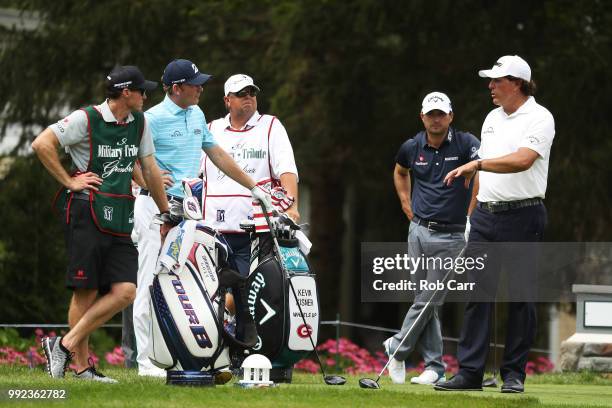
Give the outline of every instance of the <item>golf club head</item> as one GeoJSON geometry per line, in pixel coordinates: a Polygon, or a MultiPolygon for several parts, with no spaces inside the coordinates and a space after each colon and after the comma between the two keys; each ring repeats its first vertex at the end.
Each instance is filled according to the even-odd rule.
{"type": "Polygon", "coordinates": [[[359,385],[361,388],[370,389],[380,389],[380,385],[375,380],[368,378],[363,378],[359,380],[359,385]]]}
{"type": "Polygon", "coordinates": [[[326,375],[324,378],[324,382],[329,385],[343,385],[346,383],[346,379],[344,377],[336,375],[326,375]]]}
{"type": "Polygon", "coordinates": [[[256,227],[254,222],[251,220],[242,220],[239,225],[241,229],[248,233],[253,233],[256,231],[256,227]]]}
{"type": "Polygon", "coordinates": [[[491,377],[483,380],[482,385],[484,387],[495,387],[495,389],[498,385],[497,378],[495,377],[491,377]]]}
{"type": "Polygon", "coordinates": [[[196,197],[190,196],[192,197],[186,197],[183,202],[183,217],[190,220],[202,220],[203,217],[199,202],[196,197]]]}

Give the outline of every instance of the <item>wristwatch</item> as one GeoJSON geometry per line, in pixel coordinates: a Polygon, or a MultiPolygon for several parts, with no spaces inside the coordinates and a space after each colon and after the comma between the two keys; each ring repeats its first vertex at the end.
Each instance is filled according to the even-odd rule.
{"type": "Polygon", "coordinates": [[[482,170],[482,159],[478,159],[477,162],[477,170],[480,170],[478,171],[482,170]]]}

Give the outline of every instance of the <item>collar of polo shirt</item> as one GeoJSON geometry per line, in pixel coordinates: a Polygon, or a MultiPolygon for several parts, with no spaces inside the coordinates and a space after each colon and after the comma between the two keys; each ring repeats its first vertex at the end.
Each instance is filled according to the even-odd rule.
{"type": "MultiPolygon", "coordinates": [[[[254,112],[254,113],[241,129],[233,129],[235,130],[243,130],[252,128],[256,126],[262,115],[257,111],[254,112]]],[[[231,128],[232,130],[230,119],[230,114],[228,113],[224,118],[226,128],[231,128]]]]}
{"type": "MultiPolygon", "coordinates": [[[[447,135],[447,137],[443,140],[442,144],[450,144],[450,143],[452,140],[453,136],[453,132],[451,127],[449,127],[447,135]]],[[[434,147],[430,145],[427,140],[427,134],[425,131],[425,135],[424,137],[425,141],[424,146],[427,146],[434,147]]]]}
{"type": "Polygon", "coordinates": [[[128,123],[134,120],[134,117],[130,111],[127,118],[125,122],[121,122],[116,119],[110,108],[108,103],[108,99],[101,104],[97,106],[102,117],[105,122],[112,123],[128,123]]]}
{"type": "Polygon", "coordinates": [[[172,101],[168,95],[166,95],[163,102],[165,106],[168,110],[171,113],[175,115],[192,110],[193,109],[193,105],[186,108],[182,108],[172,101]]]}
{"type": "Polygon", "coordinates": [[[509,118],[517,116],[522,114],[526,114],[531,112],[538,107],[533,96],[529,96],[527,100],[515,111],[509,115],[504,111],[502,107],[497,108],[503,116],[509,118]]]}

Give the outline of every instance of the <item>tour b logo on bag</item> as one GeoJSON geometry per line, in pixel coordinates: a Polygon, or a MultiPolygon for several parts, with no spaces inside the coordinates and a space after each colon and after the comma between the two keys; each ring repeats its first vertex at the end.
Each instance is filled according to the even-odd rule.
{"type": "Polygon", "coordinates": [[[104,219],[108,221],[112,221],[113,215],[113,207],[108,206],[104,206],[104,219]]]}

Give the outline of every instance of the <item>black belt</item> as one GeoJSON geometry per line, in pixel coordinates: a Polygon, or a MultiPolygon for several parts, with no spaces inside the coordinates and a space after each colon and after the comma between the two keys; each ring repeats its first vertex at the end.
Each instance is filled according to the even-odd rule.
{"type": "Polygon", "coordinates": [[[465,224],[453,224],[431,220],[426,220],[414,215],[412,221],[418,225],[426,227],[429,231],[442,232],[465,232],[465,224]]]}
{"type": "MultiPolygon", "coordinates": [[[[184,198],[171,195],[168,194],[167,197],[168,201],[174,201],[183,202],[183,199],[184,198]]],[[[150,190],[142,189],[140,191],[140,195],[151,196],[150,190]]]]}
{"type": "Polygon", "coordinates": [[[80,192],[74,192],[72,196],[73,199],[84,200],[89,201],[90,199],[89,194],[87,194],[80,192]]]}
{"type": "Polygon", "coordinates": [[[494,213],[506,211],[544,204],[542,198],[529,198],[527,199],[513,201],[499,202],[478,202],[478,207],[491,213],[494,213]]]}

